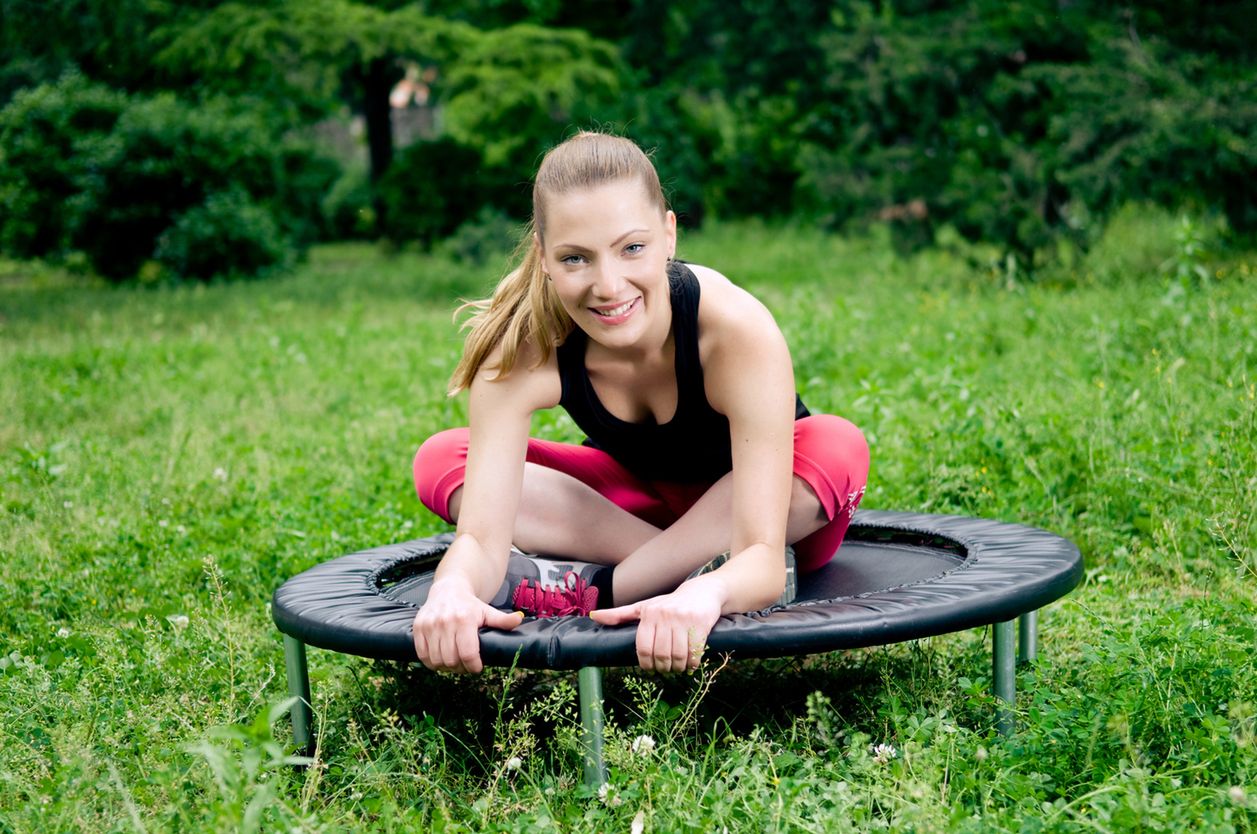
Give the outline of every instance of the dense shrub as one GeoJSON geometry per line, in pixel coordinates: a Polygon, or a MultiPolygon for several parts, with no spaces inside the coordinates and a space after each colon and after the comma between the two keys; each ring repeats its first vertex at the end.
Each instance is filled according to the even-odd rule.
{"type": "Polygon", "coordinates": [[[323,197],[321,209],[325,222],[327,236],[334,240],[344,240],[368,238],[374,235],[376,218],[372,200],[372,191],[366,169],[352,166],[345,170],[323,197]]]}
{"type": "Polygon", "coordinates": [[[167,93],[151,98],[126,96],[72,76],[21,95],[0,113],[0,136],[3,140],[4,173],[0,174],[0,203],[5,210],[0,226],[0,246],[16,256],[58,257],[72,250],[82,250],[97,273],[114,280],[130,278],[149,260],[161,260],[175,274],[206,279],[210,265],[221,264],[225,273],[245,273],[284,261],[283,248],[299,249],[323,233],[321,198],[339,173],[338,166],[304,146],[276,137],[263,115],[223,100],[190,105],[167,93]],[[233,221],[228,206],[248,206],[233,221]],[[167,230],[172,236],[158,247],[167,230]]]}
{"type": "Polygon", "coordinates": [[[377,186],[384,212],[384,232],[398,242],[416,241],[428,245],[452,232],[475,215],[478,209],[490,199],[481,171],[482,159],[479,153],[451,138],[415,142],[400,153],[377,186]]]}
{"type": "Polygon", "coordinates": [[[242,190],[237,189],[213,194],[180,216],[159,238],[154,259],[175,274],[185,278],[206,279],[218,276],[257,275],[273,267],[285,264],[290,256],[290,238],[284,235],[272,212],[252,202],[242,190]]]}
{"type": "Polygon", "coordinates": [[[111,131],[128,102],[124,94],[91,83],[78,74],[69,74],[57,82],[21,92],[0,112],[0,251],[21,258],[53,256],[68,249],[70,237],[89,207],[88,197],[103,160],[115,154],[111,131]]]}

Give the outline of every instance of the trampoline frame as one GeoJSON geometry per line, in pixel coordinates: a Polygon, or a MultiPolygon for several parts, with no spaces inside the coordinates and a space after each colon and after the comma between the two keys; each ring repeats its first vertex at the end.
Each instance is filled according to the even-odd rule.
{"type": "MultiPolygon", "coordinates": [[[[977,567],[965,574],[963,570],[983,561],[985,575],[1002,576],[1001,569],[1020,574],[1012,602],[999,593],[996,606],[989,597],[979,608],[988,608],[985,619],[981,612],[963,617],[956,623],[935,624],[927,631],[910,637],[894,636],[884,642],[859,643],[868,646],[992,626],[992,691],[997,701],[996,728],[1005,738],[1015,731],[1016,672],[1018,665],[1033,663],[1038,657],[1038,609],[1074,588],[1082,576],[1082,557],[1071,543],[1045,531],[1019,525],[947,516],[930,516],[883,512],[858,512],[847,538],[858,541],[860,532],[914,531],[947,536],[946,528],[962,523],[982,530],[970,537],[956,536],[956,542],[965,546],[966,556],[959,566],[944,575],[964,574],[972,584],[977,567]],[[1025,561],[1038,566],[1021,567],[1019,548],[1029,549],[1025,561]],[[1027,581],[1035,586],[1024,601],[1027,581]],[[1045,578],[1037,573],[1048,567],[1045,578]]],[[[314,612],[289,610],[300,607],[282,594],[293,580],[277,591],[271,613],[283,635],[288,691],[295,698],[291,713],[295,745],[312,756],[316,742],[306,647],[308,641],[336,650],[376,657],[398,657],[396,646],[389,652],[358,652],[339,641],[328,645],[327,635],[310,632],[310,625],[325,626],[314,612]]],[[[582,662],[577,668],[578,697],[582,728],[584,783],[595,788],[606,781],[607,775],[603,754],[604,717],[601,666],[582,662]]],[[[910,585],[856,596],[863,601],[906,593],[944,578],[937,577],[910,585]]],[[[359,595],[368,595],[373,583],[364,583],[362,570],[356,567],[352,578],[336,588],[352,598],[351,585],[359,595]]],[[[574,668],[575,662],[556,666],[534,660],[526,665],[541,668],[574,668]]],[[[307,572],[336,575],[328,562],[307,572]]],[[[808,654],[832,649],[802,647],[792,654],[808,654]]],[[[823,598],[800,602],[824,604],[831,601],[823,598]]],[[[352,555],[371,556],[389,548],[352,555]]],[[[746,656],[770,656],[751,650],[746,656]]],[[[368,574],[378,581],[380,570],[368,574]]]]}
{"type": "MultiPolygon", "coordinates": [[[[1001,736],[1008,737],[1016,730],[1014,713],[1016,666],[1035,662],[1037,658],[1037,609],[1017,617],[1016,635],[1012,620],[992,624],[992,644],[993,694],[999,701],[996,726],[1001,736]]],[[[601,666],[586,666],[577,670],[578,700],[582,726],[583,770],[584,784],[595,789],[607,781],[607,772],[603,755],[604,717],[601,666]]],[[[294,742],[305,755],[314,755],[315,738],[306,644],[285,633],[283,639],[289,694],[296,699],[291,711],[294,742]]]]}

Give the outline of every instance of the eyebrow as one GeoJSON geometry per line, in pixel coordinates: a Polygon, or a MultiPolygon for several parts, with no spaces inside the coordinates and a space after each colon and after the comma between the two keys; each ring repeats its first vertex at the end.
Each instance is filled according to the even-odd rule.
{"type": "MultiPolygon", "coordinates": [[[[634,229],[626,232],[610,243],[614,247],[630,236],[637,234],[649,233],[650,229],[634,229]]],[[[584,247],[577,244],[567,243],[560,243],[555,245],[555,249],[567,249],[575,251],[589,251],[584,247]]]]}

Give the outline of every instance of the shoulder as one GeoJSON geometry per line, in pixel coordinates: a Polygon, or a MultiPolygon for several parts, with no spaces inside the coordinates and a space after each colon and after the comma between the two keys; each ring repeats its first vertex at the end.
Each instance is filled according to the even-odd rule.
{"type": "Polygon", "coordinates": [[[735,284],[723,274],[711,268],[696,264],[688,264],[698,280],[701,290],[698,318],[701,350],[705,366],[708,359],[731,353],[737,355],[784,346],[784,340],[772,314],[753,294],[735,284]]]}
{"type": "Polygon", "coordinates": [[[523,412],[528,414],[557,405],[561,396],[561,385],[556,351],[552,350],[548,357],[542,358],[541,350],[530,339],[521,346],[513,368],[505,375],[498,373],[503,348],[500,343],[489,354],[473,380],[470,393],[472,402],[488,405],[495,409],[523,412]]]}

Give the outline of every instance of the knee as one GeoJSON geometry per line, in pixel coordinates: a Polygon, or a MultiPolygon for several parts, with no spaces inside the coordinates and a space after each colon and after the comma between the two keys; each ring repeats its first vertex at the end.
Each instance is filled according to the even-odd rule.
{"type": "Polygon", "coordinates": [[[433,435],[420,446],[413,460],[413,472],[416,491],[422,503],[438,515],[450,521],[448,502],[451,494],[461,483],[466,464],[469,430],[464,428],[446,430],[433,435]]]}
{"type": "Polygon", "coordinates": [[[867,441],[862,431],[850,421],[837,415],[814,415],[796,422],[795,449],[832,474],[843,472],[850,481],[862,484],[867,480],[870,457],[867,441]]]}

